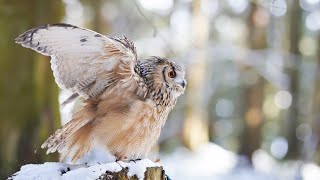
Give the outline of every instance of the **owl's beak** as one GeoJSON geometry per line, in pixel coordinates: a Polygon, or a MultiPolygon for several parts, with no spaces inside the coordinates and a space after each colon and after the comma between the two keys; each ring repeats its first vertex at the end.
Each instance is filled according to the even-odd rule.
{"type": "Polygon", "coordinates": [[[186,82],[183,78],[177,78],[174,80],[177,85],[178,85],[183,89],[184,89],[187,83],[186,82]]]}
{"type": "Polygon", "coordinates": [[[176,82],[178,84],[183,88],[181,89],[184,89],[186,85],[186,81],[183,79],[177,79],[176,82]]]}

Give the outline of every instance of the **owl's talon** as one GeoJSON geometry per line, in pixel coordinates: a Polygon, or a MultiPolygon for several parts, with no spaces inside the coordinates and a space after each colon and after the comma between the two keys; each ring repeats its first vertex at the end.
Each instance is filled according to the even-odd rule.
{"type": "Polygon", "coordinates": [[[134,161],[132,162],[136,163],[136,161],[140,161],[142,159],[139,158],[137,159],[131,159],[130,162],[134,161]]]}
{"type": "Polygon", "coordinates": [[[166,173],[165,178],[167,180],[172,180],[166,173]]]}

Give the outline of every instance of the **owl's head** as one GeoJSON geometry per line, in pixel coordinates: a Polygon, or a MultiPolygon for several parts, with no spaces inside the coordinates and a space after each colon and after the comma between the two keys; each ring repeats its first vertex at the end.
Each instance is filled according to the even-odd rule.
{"type": "Polygon", "coordinates": [[[166,58],[153,56],[149,58],[144,61],[144,68],[147,70],[145,76],[146,74],[147,79],[152,81],[155,88],[159,90],[160,89],[164,89],[169,90],[172,95],[177,97],[181,95],[184,92],[186,84],[185,76],[185,72],[183,68],[175,63],[166,58]]]}

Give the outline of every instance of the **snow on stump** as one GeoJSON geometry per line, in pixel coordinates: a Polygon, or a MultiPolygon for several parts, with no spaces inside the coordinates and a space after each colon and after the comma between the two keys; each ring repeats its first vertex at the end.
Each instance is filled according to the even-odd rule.
{"type": "Polygon", "coordinates": [[[30,164],[22,166],[20,170],[7,179],[14,180],[20,180],[43,179],[60,179],[64,180],[75,179],[85,179],[92,180],[90,179],[111,180],[163,180],[167,179],[163,167],[159,163],[155,163],[148,159],[138,160],[139,161],[125,162],[121,161],[109,163],[100,164],[96,163],[87,165],[86,164],[72,165],[63,163],[53,162],[49,162],[42,164],[30,164]]]}
{"type": "MultiPolygon", "coordinates": [[[[116,172],[107,172],[102,175],[97,179],[102,180],[139,180],[139,179],[136,175],[127,177],[129,176],[127,174],[129,169],[125,168],[120,171],[115,173],[116,172]]],[[[162,167],[147,167],[147,168],[144,174],[144,180],[166,180],[166,177],[164,171],[162,167]]]]}

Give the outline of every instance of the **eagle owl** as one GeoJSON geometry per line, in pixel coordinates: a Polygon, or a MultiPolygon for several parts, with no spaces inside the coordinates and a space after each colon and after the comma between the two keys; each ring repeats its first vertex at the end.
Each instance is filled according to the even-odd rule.
{"type": "Polygon", "coordinates": [[[166,58],[153,56],[145,59],[138,58],[134,45],[127,37],[119,38],[108,37],[93,31],[67,24],[52,24],[38,27],[28,30],[16,38],[16,43],[47,56],[51,56],[50,62],[56,82],[60,88],[68,90],[74,93],[63,104],[70,102],[79,96],[85,99],[83,107],[73,115],[71,121],[59,129],[45,141],[41,147],[47,149],[47,153],[52,153],[58,151],[61,155],[60,160],[62,161],[67,157],[76,162],[88,152],[94,148],[99,147],[115,156],[119,160],[144,158],[148,153],[159,137],[161,129],[165,123],[169,112],[173,109],[179,96],[184,93],[186,82],[184,76],[184,70],[178,65],[166,58]]]}

